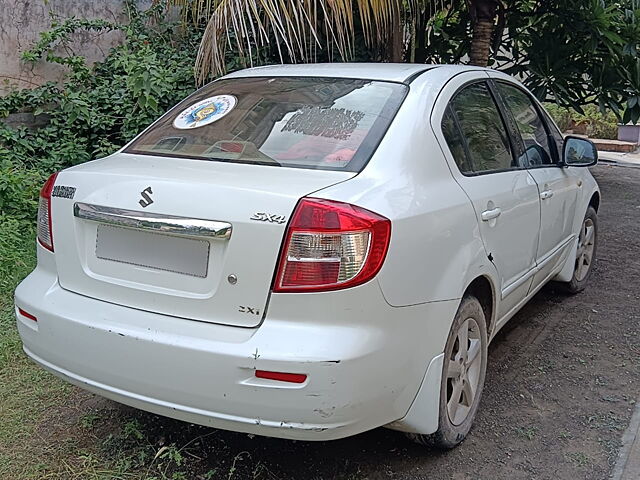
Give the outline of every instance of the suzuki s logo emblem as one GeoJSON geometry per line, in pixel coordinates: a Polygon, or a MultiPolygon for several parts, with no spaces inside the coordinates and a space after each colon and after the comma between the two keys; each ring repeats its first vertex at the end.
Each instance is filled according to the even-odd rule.
{"type": "Polygon", "coordinates": [[[147,187],[141,192],[141,196],[144,198],[138,202],[143,208],[145,208],[154,202],[150,195],[153,194],[151,187],[147,187]]]}

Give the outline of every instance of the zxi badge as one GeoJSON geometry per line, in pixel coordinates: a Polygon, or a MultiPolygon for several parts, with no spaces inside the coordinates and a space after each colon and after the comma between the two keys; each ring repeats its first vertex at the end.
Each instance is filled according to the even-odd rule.
{"type": "Polygon", "coordinates": [[[143,208],[145,208],[155,202],[154,201],[149,195],[153,194],[151,187],[146,187],[141,193],[141,196],[144,198],[138,202],[143,208]]]}

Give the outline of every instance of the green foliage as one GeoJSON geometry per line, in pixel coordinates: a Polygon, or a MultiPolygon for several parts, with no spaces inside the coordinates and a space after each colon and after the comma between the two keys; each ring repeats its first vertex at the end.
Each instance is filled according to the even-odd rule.
{"type": "Polygon", "coordinates": [[[47,84],[41,87],[16,91],[0,99],[0,116],[5,117],[11,113],[27,112],[48,117],[49,121],[45,127],[37,129],[12,128],[0,122],[0,143],[5,159],[17,166],[36,167],[40,170],[49,172],[112,153],[121,147],[162,113],[194,90],[193,70],[198,34],[195,29],[178,33],[175,25],[154,23],[155,9],[142,13],[136,9],[133,1],[127,1],[130,20],[127,25],[117,25],[101,20],[68,19],[54,25],[52,29],[41,34],[40,40],[33,49],[23,53],[23,60],[34,62],[42,59],[69,67],[69,74],[63,85],[47,84]],[[69,42],[73,34],[80,30],[120,30],[124,38],[122,44],[112,49],[105,60],[90,67],[83,57],[75,55],[61,56],[54,53],[69,42]]]}
{"type": "Polygon", "coordinates": [[[425,26],[430,32],[428,42],[424,41],[417,44],[414,53],[416,60],[428,63],[459,64],[470,49],[471,43],[471,21],[466,3],[460,2],[450,8],[435,15],[425,26]]]}
{"type": "Polygon", "coordinates": [[[613,112],[608,112],[604,114],[594,105],[589,105],[585,106],[582,114],[570,108],[563,107],[550,103],[546,103],[545,107],[559,127],[564,133],[568,130],[583,129],[585,134],[592,138],[611,139],[617,139],[618,120],[613,112]]]}
{"type": "Polygon", "coordinates": [[[2,214],[0,214],[0,296],[8,295],[27,274],[33,266],[35,244],[32,240],[35,234],[35,227],[34,222],[25,222],[13,217],[2,214]]]}
{"type": "Polygon", "coordinates": [[[61,56],[54,53],[52,46],[61,43],[65,43],[68,38],[78,30],[95,31],[106,31],[118,29],[116,25],[101,19],[95,19],[89,20],[72,18],[60,23],[54,22],[51,30],[40,33],[40,39],[33,48],[22,53],[22,59],[31,62],[37,62],[43,57],[49,62],[56,63],[68,66],[72,71],[74,76],[81,76],[88,77],[90,73],[90,69],[86,64],[85,60],[82,56],[74,55],[61,56]]]}
{"type": "MultiPolygon", "coordinates": [[[[30,168],[21,168],[7,160],[0,159],[0,215],[10,216],[16,219],[25,220],[34,220],[37,207],[37,194],[41,186],[45,179],[38,169],[30,168]]],[[[4,154],[0,149],[0,158],[4,154]]]]}
{"type": "Polygon", "coordinates": [[[513,52],[514,65],[504,68],[509,74],[527,74],[527,84],[539,99],[552,99],[564,106],[570,106],[581,112],[583,105],[594,103],[601,111],[610,110],[636,122],[640,117],[640,106],[625,109],[625,104],[640,93],[640,82],[634,81],[638,65],[637,52],[640,39],[639,8],[638,0],[627,0],[619,2],[595,0],[555,0],[533,6],[527,5],[520,11],[511,16],[516,32],[503,46],[513,52]]]}
{"type": "Polygon", "coordinates": [[[574,112],[569,109],[565,107],[558,106],[557,104],[546,102],[544,106],[546,110],[551,116],[555,122],[562,132],[565,132],[571,128],[574,116],[578,112],[574,112]]]}
{"type": "MultiPolygon", "coordinates": [[[[551,0],[542,2],[531,0],[515,0],[504,4],[499,10],[490,62],[492,67],[521,78],[527,87],[542,101],[552,101],[582,113],[585,105],[595,104],[601,112],[611,111],[625,122],[640,120],[640,0],[551,0]]],[[[463,61],[471,45],[471,22],[466,2],[456,2],[452,8],[434,17],[430,23],[430,43],[419,56],[429,62],[457,63],[463,61]]]]}
{"type": "Polygon", "coordinates": [[[109,435],[102,445],[101,456],[114,465],[116,471],[130,474],[134,471],[142,472],[146,471],[144,478],[148,480],[185,480],[191,477],[184,470],[187,459],[185,455],[188,444],[180,448],[173,443],[157,448],[148,437],[148,426],[141,423],[137,418],[126,421],[118,433],[109,435]]]}
{"type": "Polygon", "coordinates": [[[161,114],[195,89],[193,70],[199,35],[197,28],[182,32],[176,24],[158,22],[158,12],[165,6],[157,1],[151,9],[144,12],[137,11],[134,1],[128,0],[125,4],[130,20],[126,25],[115,24],[102,20],[88,20],[73,18],[54,22],[51,30],[41,33],[40,39],[33,48],[23,53],[23,59],[28,62],[48,61],[65,66],[69,73],[63,84],[48,83],[33,89],[18,90],[0,98],[0,292],[8,293],[27,272],[26,263],[32,264],[35,232],[35,220],[39,190],[49,174],[63,168],[113,153],[130,140],[161,114]],[[123,42],[111,50],[105,60],[90,67],[83,57],[73,54],[62,56],[55,52],[71,50],[66,47],[75,33],[82,30],[97,31],[120,31],[123,42]],[[11,114],[26,112],[49,120],[41,128],[13,127],[2,121],[11,114]]]}
{"type": "Polygon", "coordinates": [[[129,15],[129,22],[125,26],[104,21],[73,18],[54,22],[51,30],[41,33],[39,40],[33,48],[23,53],[23,60],[29,62],[47,61],[65,66],[69,70],[65,81],[60,84],[49,83],[33,89],[18,90],[0,98],[0,292],[9,293],[26,273],[25,262],[32,263],[38,191],[49,174],[72,165],[110,154],[119,149],[161,114],[195,89],[193,69],[200,32],[196,29],[181,31],[177,25],[157,22],[158,12],[165,7],[160,1],[145,12],[138,11],[133,0],[126,0],[125,5],[129,15]],[[90,66],[83,57],[76,55],[59,55],[60,51],[69,52],[68,44],[77,31],[119,31],[123,42],[111,50],[105,60],[90,66]],[[44,127],[11,126],[2,120],[14,113],[30,113],[47,121],[44,127]]]}

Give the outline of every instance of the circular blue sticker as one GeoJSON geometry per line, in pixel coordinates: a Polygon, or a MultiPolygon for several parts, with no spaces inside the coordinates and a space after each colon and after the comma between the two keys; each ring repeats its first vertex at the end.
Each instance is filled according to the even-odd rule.
{"type": "Polygon", "coordinates": [[[200,101],[188,107],[177,116],[173,122],[173,126],[178,129],[191,129],[201,127],[212,123],[222,118],[226,115],[235,107],[237,100],[235,96],[231,95],[217,95],[200,101]]]}

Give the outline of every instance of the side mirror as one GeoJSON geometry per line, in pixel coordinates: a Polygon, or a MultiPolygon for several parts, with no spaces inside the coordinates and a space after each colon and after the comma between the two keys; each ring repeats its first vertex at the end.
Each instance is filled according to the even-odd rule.
{"type": "Polygon", "coordinates": [[[589,140],[581,137],[573,136],[567,136],[564,141],[563,148],[563,158],[561,162],[561,166],[568,166],[589,167],[597,164],[598,158],[598,153],[594,144],[589,140]]]}

